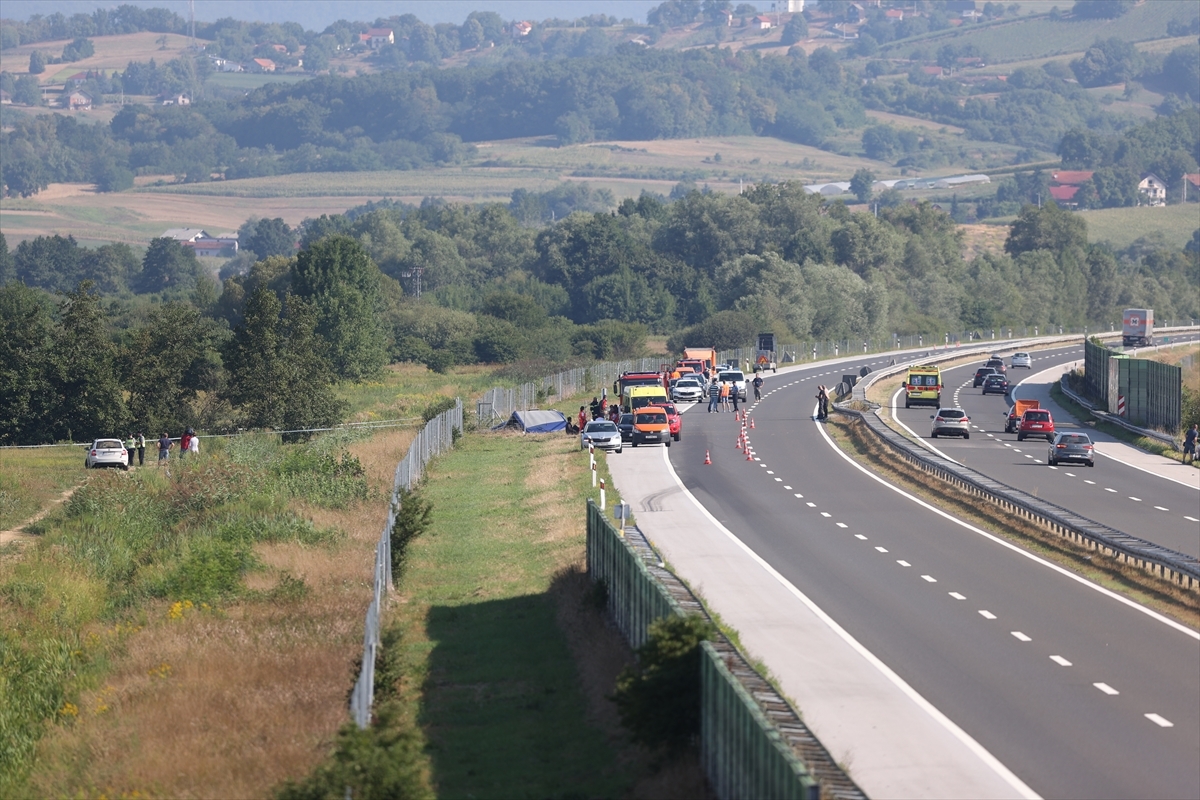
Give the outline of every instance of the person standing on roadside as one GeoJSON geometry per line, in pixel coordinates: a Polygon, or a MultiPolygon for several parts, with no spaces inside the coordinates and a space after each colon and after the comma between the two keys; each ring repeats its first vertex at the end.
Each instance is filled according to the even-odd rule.
{"type": "Polygon", "coordinates": [[[828,394],[825,385],[819,385],[816,397],[818,405],[818,410],[817,419],[822,420],[827,419],[828,413],[828,394]]]}
{"type": "Polygon", "coordinates": [[[577,424],[581,432],[587,423],[586,406],[581,405],[579,411],[577,419],[577,424]]]}
{"type": "Polygon", "coordinates": [[[761,389],[764,383],[762,376],[756,371],[753,381],[755,400],[757,401],[761,400],[761,389]]]}
{"type": "Polygon", "coordinates": [[[188,451],[193,457],[198,457],[200,452],[199,437],[193,431],[190,436],[188,451]]]}
{"type": "Polygon", "coordinates": [[[125,447],[127,452],[128,462],[128,466],[132,467],[134,463],[136,440],[133,434],[129,434],[125,442],[125,447]]]}
{"type": "Polygon", "coordinates": [[[158,463],[160,467],[168,462],[170,452],[172,445],[171,439],[165,431],[161,436],[158,442],[158,463]]]}
{"type": "Polygon", "coordinates": [[[1182,462],[1186,464],[1195,461],[1195,454],[1198,436],[1200,436],[1200,426],[1194,423],[1185,435],[1183,449],[1183,457],[1182,462]]]}
{"type": "Polygon", "coordinates": [[[184,461],[185,457],[189,451],[189,447],[191,436],[191,430],[189,427],[180,438],[179,447],[179,459],[181,463],[184,461]]]}
{"type": "Polygon", "coordinates": [[[138,432],[136,439],[136,444],[138,460],[138,465],[143,467],[144,463],[145,450],[146,442],[144,433],[138,432]]]}
{"type": "Polygon", "coordinates": [[[715,380],[710,383],[708,390],[709,398],[709,412],[719,411],[719,403],[721,395],[721,388],[715,380]]]}
{"type": "Polygon", "coordinates": [[[721,382],[719,393],[721,406],[719,411],[726,412],[729,410],[729,390],[730,388],[728,382],[721,382]]]}
{"type": "Polygon", "coordinates": [[[730,397],[732,401],[732,406],[735,413],[739,412],[739,397],[740,393],[736,384],[730,384],[730,397]]]}

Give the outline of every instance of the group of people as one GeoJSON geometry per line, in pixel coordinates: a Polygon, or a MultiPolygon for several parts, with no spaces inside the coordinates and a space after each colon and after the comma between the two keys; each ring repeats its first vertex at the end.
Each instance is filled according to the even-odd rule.
{"type": "Polygon", "coordinates": [[[828,419],[829,397],[827,388],[823,385],[819,385],[816,397],[818,409],[817,419],[823,420],[828,419]]]}
{"type": "MultiPolygon", "coordinates": [[[[133,466],[136,452],[138,466],[144,465],[146,442],[144,434],[140,432],[135,435],[131,434],[126,438],[125,446],[128,453],[128,466],[133,466]]],[[[194,429],[188,428],[179,441],[179,457],[181,459],[190,454],[198,457],[200,450],[199,438],[195,433],[194,429]]],[[[173,441],[167,432],[163,432],[158,441],[158,462],[160,466],[169,460],[170,453],[174,446],[173,441]]]]}
{"type": "Polygon", "coordinates": [[[708,412],[732,411],[736,413],[739,409],[739,393],[736,386],[728,381],[718,382],[714,380],[708,387],[709,401],[708,412]]]}

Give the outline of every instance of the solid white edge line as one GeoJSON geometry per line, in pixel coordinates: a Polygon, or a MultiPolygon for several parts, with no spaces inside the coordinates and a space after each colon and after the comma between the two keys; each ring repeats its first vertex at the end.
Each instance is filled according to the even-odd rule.
{"type": "Polygon", "coordinates": [[[663,461],[670,475],[680,489],[703,515],[739,548],[749,556],[788,591],[801,602],[830,629],[935,721],[966,747],[1023,797],[1033,800],[1040,800],[1040,796],[978,742],[914,689],[908,683],[863,645],[798,588],[715,518],[686,487],[672,467],[666,448],[662,448],[663,461]]]}
{"type": "Polygon", "coordinates": [[[891,400],[891,404],[892,420],[894,421],[915,438],[920,445],[940,456],[956,464],[962,464],[960,462],[935,447],[917,434],[902,421],[898,416],[898,412],[897,399],[903,388],[901,388],[894,393],[891,400]]]}
{"type": "Polygon", "coordinates": [[[997,536],[959,519],[948,513],[893,485],[859,464],[834,443],[822,426],[818,424],[817,429],[826,442],[827,446],[850,465],[881,485],[953,523],[988,539],[1036,563],[1048,568],[1101,594],[1128,606],[1196,640],[1200,640],[1200,633],[1160,614],[1119,594],[1094,583],[997,536]]]}
{"type": "MultiPolygon", "coordinates": [[[[1094,453],[1128,467],[1142,472],[1157,478],[1165,480],[1199,491],[1200,487],[1182,481],[1169,476],[1152,471],[1095,449],[1094,453]]],[[[1045,373],[1060,369],[1060,367],[1053,367],[1028,377],[1012,387],[1011,396],[1015,404],[1016,398],[1016,389],[1028,381],[1045,373]]],[[[1112,443],[1125,445],[1125,443],[1117,441],[1112,443]]],[[[1075,361],[1070,364],[1079,363],[1075,361]]]]}

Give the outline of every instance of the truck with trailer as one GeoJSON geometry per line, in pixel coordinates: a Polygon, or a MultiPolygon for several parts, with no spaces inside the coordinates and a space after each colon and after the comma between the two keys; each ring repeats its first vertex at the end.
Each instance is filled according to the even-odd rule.
{"type": "Polygon", "coordinates": [[[1123,311],[1122,347],[1142,347],[1154,345],[1153,330],[1153,309],[1144,308],[1142,309],[1127,309],[1123,311]]]}
{"type": "Polygon", "coordinates": [[[1040,409],[1040,404],[1038,400],[1015,399],[1014,404],[1006,413],[1006,422],[1004,430],[1007,433],[1013,433],[1017,432],[1020,421],[1025,411],[1040,409]]]}

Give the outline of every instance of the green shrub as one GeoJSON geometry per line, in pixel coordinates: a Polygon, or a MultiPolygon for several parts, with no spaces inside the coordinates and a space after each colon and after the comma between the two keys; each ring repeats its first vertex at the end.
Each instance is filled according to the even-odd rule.
{"type": "Polygon", "coordinates": [[[455,407],[457,402],[456,398],[450,397],[442,396],[428,404],[422,411],[422,419],[427,423],[442,413],[455,407]]]}
{"type": "Polygon", "coordinates": [[[700,642],[712,639],[717,629],[706,619],[697,615],[684,617],[672,616],[657,619],[649,626],[649,638],[637,651],[638,666],[626,668],[618,678],[614,698],[623,724],[630,732],[634,740],[652,748],[661,748],[675,754],[692,745],[700,729],[700,642]]]}
{"type": "Polygon", "coordinates": [[[410,543],[428,530],[431,524],[432,505],[416,490],[401,489],[398,494],[399,506],[390,535],[393,581],[398,583],[402,577],[407,561],[407,549],[410,543]]]}
{"type": "Polygon", "coordinates": [[[225,542],[205,537],[191,540],[183,558],[173,566],[155,588],[155,594],[161,597],[198,601],[213,601],[238,594],[242,587],[242,578],[245,572],[257,566],[257,559],[248,545],[225,542]]]}

